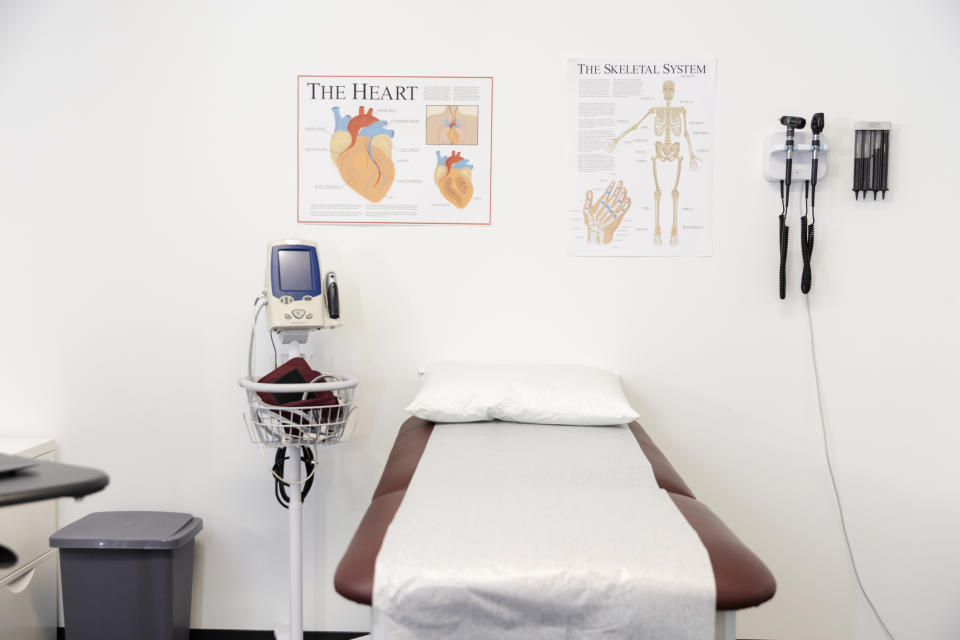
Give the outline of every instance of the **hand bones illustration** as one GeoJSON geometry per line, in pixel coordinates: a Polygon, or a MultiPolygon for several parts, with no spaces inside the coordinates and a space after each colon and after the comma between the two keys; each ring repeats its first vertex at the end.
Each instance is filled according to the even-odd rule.
{"type": "Polygon", "coordinates": [[[631,201],[627,196],[627,190],[623,185],[622,181],[615,183],[611,181],[601,197],[594,204],[592,189],[586,192],[583,208],[584,223],[587,227],[587,243],[608,244],[612,242],[614,233],[623,220],[631,205],[631,201]]]}

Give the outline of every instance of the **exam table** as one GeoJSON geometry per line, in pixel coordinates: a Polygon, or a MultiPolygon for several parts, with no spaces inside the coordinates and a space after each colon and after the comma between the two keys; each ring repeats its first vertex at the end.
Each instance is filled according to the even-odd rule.
{"type": "MultiPolygon", "coordinates": [[[[709,555],[716,585],[716,606],[719,626],[721,619],[729,620],[729,634],[732,638],[733,616],[725,613],[759,605],[772,598],[776,590],[776,583],[772,574],[759,558],[740,541],[708,507],[698,500],[661,451],[638,423],[634,422],[628,426],[650,464],[659,487],[667,492],[681,513],[698,535],[709,555]]],[[[411,416],[401,427],[369,506],[336,571],[335,586],[338,593],[352,601],[369,606],[372,602],[375,563],[388,528],[399,508],[434,428],[434,423],[411,416]]]]}

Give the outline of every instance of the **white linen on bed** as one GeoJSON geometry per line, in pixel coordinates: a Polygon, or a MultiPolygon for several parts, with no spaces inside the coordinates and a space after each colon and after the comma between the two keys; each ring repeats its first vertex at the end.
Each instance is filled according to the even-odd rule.
{"type": "Polygon", "coordinates": [[[521,640],[617,638],[643,640],[706,640],[714,637],[715,585],[708,554],[696,534],[665,492],[657,487],[650,465],[627,426],[589,427],[486,423],[436,425],[401,505],[386,534],[376,561],[373,598],[373,640],[521,640]]]}

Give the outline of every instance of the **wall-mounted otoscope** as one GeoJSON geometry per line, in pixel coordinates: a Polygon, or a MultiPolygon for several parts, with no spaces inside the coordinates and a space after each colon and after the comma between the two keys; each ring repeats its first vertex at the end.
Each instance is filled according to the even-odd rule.
{"type": "Polygon", "coordinates": [[[811,148],[812,157],[810,178],[805,184],[805,193],[809,190],[809,212],[810,218],[808,223],[806,210],[801,219],[801,236],[800,241],[803,260],[803,269],[801,279],[801,292],[805,294],[809,293],[812,283],[811,257],[814,243],[815,199],[820,148],[820,136],[824,127],[824,115],[821,111],[811,117],[811,127],[812,135],[811,148]]]}
{"type": "Polygon", "coordinates": [[[817,182],[817,171],[819,159],[820,143],[820,135],[823,130],[825,122],[823,113],[819,112],[814,114],[811,120],[811,129],[813,136],[811,145],[812,147],[812,164],[810,180],[811,186],[811,208],[815,203],[815,190],[817,182]]]}
{"type": "Polygon", "coordinates": [[[786,188],[784,203],[784,209],[788,208],[789,198],[789,193],[792,175],[792,168],[793,152],[795,149],[795,130],[804,128],[806,124],[806,120],[802,117],[790,116],[782,116],[779,122],[787,128],[786,133],[785,147],[786,155],[786,166],[784,183],[786,188]]]}
{"type": "Polygon", "coordinates": [[[779,291],[780,299],[786,299],[786,271],[789,228],[786,224],[792,175],[793,152],[795,148],[795,130],[804,128],[806,122],[804,118],[793,116],[781,116],[780,123],[786,127],[785,151],[786,155],[785,164],[785,176],[781,184],[782,213],[779,218],[779,241],[780,255],[779,278],[779,291]]]}
{"type": "Polygon", "coordinates": [[[786,128],[786,138],[782,129],[772,131],[764,137],[762,151],[762,174],[765,180],[780,184],[781,210],[779,217],[779,249],[780,255],[779,274],[779,298],[786,299],[786,277],[789,228],[787,224],[789,213],[790,192],[794,181],[804,183],[804,205],[801,220],[801,248],[803,256],[803,274],[800,288],[803,293],[809,293],[812,280],[810,262],[813,247],[814,207],[816,187],[827,173],[829,144],[821,135],[824,129],[824,113],[817,112],[810,120],[810,132],[800,131],[808,124],[804,118],[796,116],[782,116],[778,122],[786,128]]]}

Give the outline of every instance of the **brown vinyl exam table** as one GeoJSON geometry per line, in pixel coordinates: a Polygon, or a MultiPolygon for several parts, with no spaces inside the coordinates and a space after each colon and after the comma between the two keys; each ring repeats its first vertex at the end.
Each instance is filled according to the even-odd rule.
{"type": "MultiPolygon", "coordinates": [[[[667,492],[681,513],[698,535],[709,555],[716,584],[717,640],[732,640],[735,636],[735,611],[757,606],[772,598],[776,590],[775,579],[763,562],[735,536],[731,530],[705,505],[700,502],[661,451],[638,423],[634,422],[628,426],[652,468],[659,487],[667,492]]],[[[344,597],[360,604],[371,605],[374,586],[374,571],[376,560],[388,528],[399,508],[434,428],[434,423],[411,416],[401,427],[369,506],[336,571],[334,588],[344,597]]]]}

